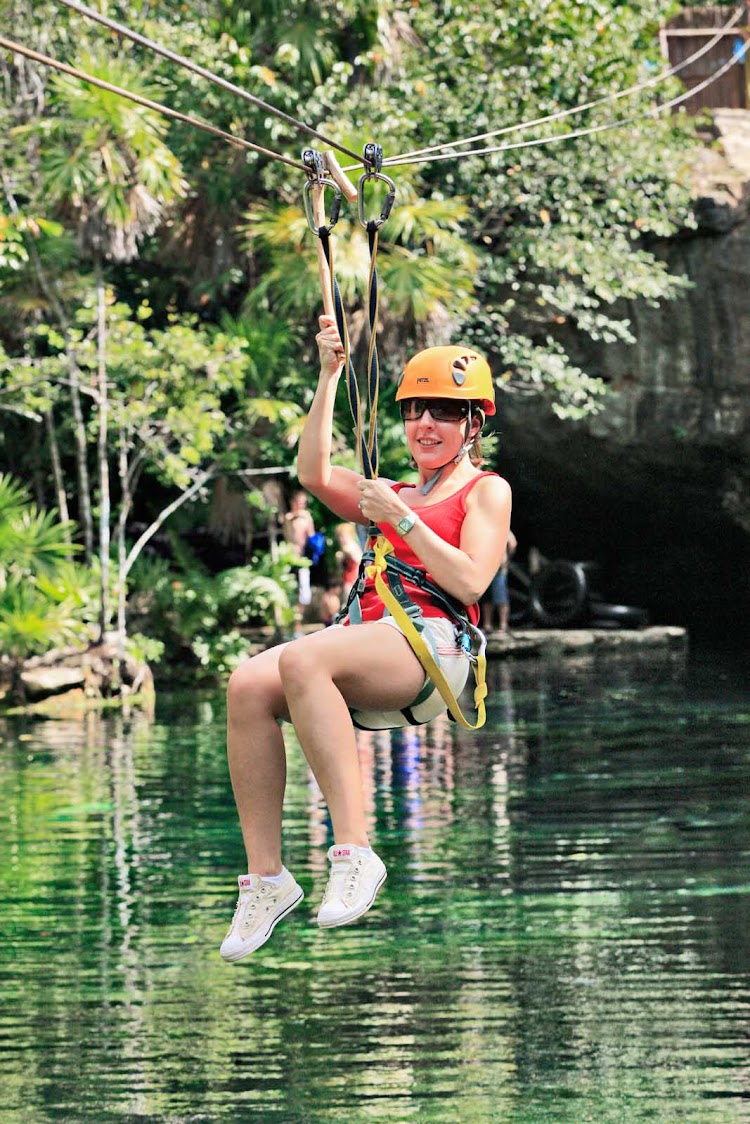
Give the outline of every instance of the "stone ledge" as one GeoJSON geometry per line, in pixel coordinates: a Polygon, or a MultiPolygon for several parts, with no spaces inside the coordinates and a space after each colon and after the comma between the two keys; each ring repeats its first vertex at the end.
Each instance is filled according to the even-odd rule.
{"type": "MultiPolygon", "coordinates": [[[[646,649],[659,649],[672,652],[686,652],[688,644],[687,629],[675,626],[653,626],[639,629],[514,629],[506,634],[492,633],[487,637],[487,658],[502,658],[565,655],[593,651],[614,652],[619,650],[646,649]]],[[[253,655],[281,641],[270,627],[248,633],[248,654],[253,655]]],[[[300,631],[307,634],[320,630],[323,626],[319,624],[305,624],[300,631]]]]}
{"type": "Polygon", "coordinates": [[[500,658],[552,656],[594,651],[610,652],[654,649],[672,652],[686,652],[688,644],[687,629],[675,626],[654,626],[640,629],[546,629],[512,630],[507,634],[492,633],[487,639],[487,658],[500,658]]]}

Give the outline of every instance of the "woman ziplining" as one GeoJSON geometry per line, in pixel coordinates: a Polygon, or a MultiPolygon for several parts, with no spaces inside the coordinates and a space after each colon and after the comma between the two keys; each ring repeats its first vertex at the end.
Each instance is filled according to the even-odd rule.
{"type": "MultiPolygon", "coordinates": [[[[493,380],[487,362],[470,346],[428,348],[407,363],[397,393],[407,444],[418,472],[418,484],[378,479],[365,449],[363,474],[330,462],[336,390],[349,356],[334,313],[321,315],[317,340],[320,368],[316,391],[299,443],[298,481],[342,520],[369,527],[371,539],[352,596],[337,625],[275,647],[247,660],[231,676],[228,692],[228,760],[247,856],[247,873],[239,877],[239,898],[220,953],[227,962],[240,962],[265,943],[277,923],[303,900],[303,891],[282,860],[282,822],[287,763],[281,721],[290,721],[330,811],[335,842],[328,852],[331,873],[316,921],[324,929],[350,924],[369,910],[386,877],[386,866],[370,846],[354,728],[379,729],[427,722],[452,706],[468,679],[472,664],[484,656],[477,603],[504,558],[510,523],[511,493],[506,480],[481,468],[479,437],[486,415],[495,413],[493,380]],[[483,650],[475,657],[472,641],[483,650]]],[[[328,287],[323,269],[325,306],[335,305],[335,286],[328,287]]],[[[480,682],[474,696],[482,722],[484,684],[480,682]]],[[[318,201],[315,224],[323,231],[318,201]]]]}

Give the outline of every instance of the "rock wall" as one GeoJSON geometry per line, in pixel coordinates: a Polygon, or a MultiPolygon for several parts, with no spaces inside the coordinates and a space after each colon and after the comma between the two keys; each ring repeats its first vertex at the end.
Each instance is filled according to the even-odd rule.
{"type": "Polygon", "coordinates": [[[714,114],[718,143],[700,152],[695,172],[699,228],[655,248],[674,272],[687,276],[694,286],[681,297],[655,309],[637,301],[625,310],[638,341],[634,346],[596,345],[579,337],[566,340],[574,359],[589,372],[603,376],[613,390],[605,411],[584,424],[560,423],[537,402],[502,401],[498,425],[501,438],[500,468],[514,486],[514,528],[520,539],[553,557],[596,558],[603,563],[602,592],[609,598],[647,606],[657,621],[687,625],[697,636],[750,638],[750,373],[750,112],[724,109],[714,114]]]}

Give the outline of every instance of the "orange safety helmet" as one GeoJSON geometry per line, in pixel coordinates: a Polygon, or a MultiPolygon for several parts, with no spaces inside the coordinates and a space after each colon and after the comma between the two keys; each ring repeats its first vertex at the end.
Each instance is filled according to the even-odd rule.
{"type": "Polygon", "coordinates": [[[461,345],[428,348],[415,355],[407,364],[399,382],[395,401],[411,398],[451,398],[480,401],[486,415],[494,415],[496,411],[494,388],[491,371],[488,362],[472,348],[461,345]],[[465,367],[456,365],[458,360],[465,360],[465,367]]]}

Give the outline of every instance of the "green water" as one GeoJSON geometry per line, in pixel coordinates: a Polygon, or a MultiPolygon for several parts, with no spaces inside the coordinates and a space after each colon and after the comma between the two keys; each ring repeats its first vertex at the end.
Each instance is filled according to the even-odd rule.
{"type": "Polygon", "coordinates": [[[154,724],[139,717],[0,724],[0,1121],[5,1124],[47,1121],[274,1121],[625,1124],[644,1121],[717,1124],[750,1121],[750,686],[698,669],[618,658],[616,662],[490,668],[493,690],[487,728],[470,736],[444,721],[405,734],[361,735],[374,840],[390,874],[376,908],[357,926],[322,933],[311,919],[324,889],[328,822],[318,794],[291,739],[285,858],[306,891],[306,901],[248,963],[227,967],[216,953],[233,910],[241,849],[224,759],[223,704],[220,697],[160,697],[154,724]]]}

